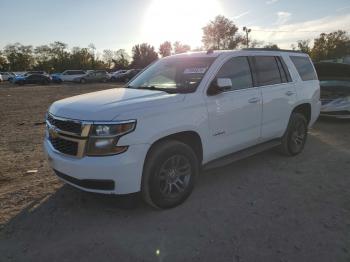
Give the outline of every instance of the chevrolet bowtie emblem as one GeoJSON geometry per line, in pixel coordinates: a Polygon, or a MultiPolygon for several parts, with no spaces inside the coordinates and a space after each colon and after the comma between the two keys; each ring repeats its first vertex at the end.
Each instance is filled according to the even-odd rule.
{"type": "Polygon", "coordinates": [[[50,137],[56,139],[54,138],[58,138],[58,132],[56,128],[51,126],[51,127],[48,128],[48,130],[50,137]]]}

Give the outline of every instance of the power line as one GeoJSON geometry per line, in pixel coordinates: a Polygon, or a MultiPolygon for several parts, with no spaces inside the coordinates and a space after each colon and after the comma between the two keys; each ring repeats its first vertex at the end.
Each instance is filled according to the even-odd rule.
{"type": "MultiPolygon", "coordinates": [[[[260,32],[264,32],[281,33],[325,33],[325,31],[314,31],[298,30],[293,30],[295,31],[287,30],[271,30],[255,29],[251,29],[252,32],[256,31],[260,32]]],[[[331,32],[333,31],[328,31],[331,32]]]]}

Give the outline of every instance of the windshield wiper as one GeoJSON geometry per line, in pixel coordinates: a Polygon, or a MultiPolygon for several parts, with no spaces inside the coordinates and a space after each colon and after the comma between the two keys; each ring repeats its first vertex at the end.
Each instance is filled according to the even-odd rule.
{"type": "Polygon", "coordinates": [[[176,93],[176,91],[175,90],[171,90],[166,88],[160,88],[153,85],[151,86],[141,86],[136,89],[154,90],[159,91],[163,91],[169,93],[176,93]]]}

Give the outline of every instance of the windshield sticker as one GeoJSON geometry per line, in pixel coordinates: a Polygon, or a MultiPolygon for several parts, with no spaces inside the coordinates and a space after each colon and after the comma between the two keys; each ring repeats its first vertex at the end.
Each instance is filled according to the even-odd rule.
{"type": "Polygon", "coordinates": [[[206,72],[207,68],[187,68],[184,70],[184,74],[204,74],[206,72]]]}

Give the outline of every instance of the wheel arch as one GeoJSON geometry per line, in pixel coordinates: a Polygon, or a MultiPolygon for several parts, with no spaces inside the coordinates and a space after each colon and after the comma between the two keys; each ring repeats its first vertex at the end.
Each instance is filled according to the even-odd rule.
{"type": "Polygon", "coordinates": [[[300,104],[293,108],[292,113],[299,113],[303,114],[306,118],[308,124],[310,123],[311,117],[311,104],[307,102],[300,104]]]}
{"type": "Polygon", "coordinates": [[[200,164],[201,162],[202,164],[203,156],[203,147],[202,140],[200,136],[197,132],[192,130],[187,130],[189,131],[183,131],[170,134],[167,135],[160,138],[159,138],[152,143],[146,155],[146,160],[148,156],[157,145],[167,140],[173,140],[181,142],[191,147],[195,153],[198,158],[200,164]]]}

